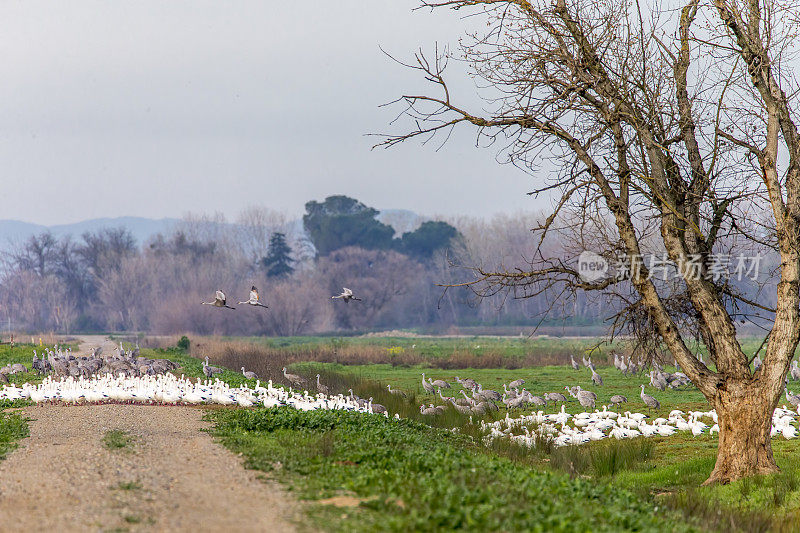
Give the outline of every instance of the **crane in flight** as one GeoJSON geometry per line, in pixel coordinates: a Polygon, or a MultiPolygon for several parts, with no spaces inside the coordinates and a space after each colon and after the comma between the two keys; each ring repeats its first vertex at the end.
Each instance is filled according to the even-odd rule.
{"type": "Polygon", "coordinates": [[[236,309],[226,304],[226,296],[221,290],[217,290],[215,294],[215,302],[201,302],[202,305],[211,305],[215,307],[232,309],[236,309]]]}
{"type": "Polygon", "coordinates": [[[343,299],[347,304],[350,300],[361,301],[361,298],[354,297],[352,289],[347,288],[343,288],[342,294],[330,297],[333,299],[343,299]]]}
{"type": "Polygon", "coordinates": [[[252,285],[248,301],[242,301],[237,303],[242,304],[248,304],[254,306],[260,306],[258,307],[268,308],[268,306],[260,302],[258,290],[255,286],[252,285]]]}

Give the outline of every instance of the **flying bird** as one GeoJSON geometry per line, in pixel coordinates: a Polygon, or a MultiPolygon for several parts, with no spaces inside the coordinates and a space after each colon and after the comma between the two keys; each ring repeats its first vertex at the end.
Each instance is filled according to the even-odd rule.
{"type": "Polygon", "coordinates": [[[343,299],[347,304],[351,300],[361,301],[361,298],[354,297],[352,289],[347,288],[343,288],[343,292],[339,295],[333,296],[330,298],[335,299],[343,299]]]}
{"type": "Polygon", "coordinates": [[[236,308],[226,305],[226,296],[221,290],[217,290],[215,296],[215,302],[201,302],[202,305],[211,305],[215,307],[226,308],[230,309],[234,309],[236,308]]]}
{"type": "Polygon", "coordinates": [[[260,302],[258,290],[255,286],[252,285],[248,301],[242,301],[237,303],[242,304],[248,304],[254,306],[258,306],[268,308],[268,306],[260,302]]]}

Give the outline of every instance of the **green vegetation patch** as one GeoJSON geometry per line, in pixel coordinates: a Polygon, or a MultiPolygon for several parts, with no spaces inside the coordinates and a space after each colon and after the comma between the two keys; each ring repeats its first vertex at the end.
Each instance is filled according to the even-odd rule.
{"type": "MultiPolygon", "coordinates": [[[[404,531],[412,530],[549,531],[663,531],[665,514],[655,512],[653,504],[627,490],[613,487],[606,483],[533,467],[493,455],[474,445],[467,437],[416,422],[340,411],[302,411],[282,407],[256,410],[217,410],[207,415],[216,422],[214,432],[228,448],[246,455],[248,467],[271,472],[305,499],[334,503],[337,496],[352,496],[346,510],[331,504],[312,507],[311,518],[331,530],[351,531],[358,528],[404,531]]],[[[688,528],[671,521],[670,530],[681,531],[688,528]]]]}
{"type": "Polygon", "coordinates": [[[137,490],[141,489],[142,487],[141,483],[134,481],[129,481],[125,482],[121,482],[114,488],[118,490],[130,491],[137,490]]]}
{"type": "Polygon", "coordinates": [[[126,431],[122,430],[110,430],[105,432],[102,440],[104,445],[110,450],[123,450],[132,448],[137,442],[137,438],[126,431]]]}
{"type": "Polygon", "coordinates": [[[27,419],[20,414],[15,412],[0,412],[0,459],[4,459],[8,453],[17,447],[17,441],[28,436],[29,434],[27,419]]]}

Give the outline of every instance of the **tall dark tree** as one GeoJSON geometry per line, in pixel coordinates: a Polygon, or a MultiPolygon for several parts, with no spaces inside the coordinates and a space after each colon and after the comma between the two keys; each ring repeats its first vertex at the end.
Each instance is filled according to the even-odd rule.
{"type": "Polygon", "coordinates": [[[458,231],[451,225],[445,222],[439,221],[429,221],[424,223],[414,231],[405,233],[398,242],[398,250],[416,259],[428,259],[438,250],[444,249],[448,247],[454,239],[458,237],[458,231]]]}
{"type": "Polygon", "coordinates": [[[261,263],[269,277],[281,278],[292,274],[295,271],[291,264],[295,262],[291,255],[291,248],[286,241],[286,234],[279,232],[274,232],[270,238],[268,253],[266,257],[262,258],[261,263]]]}
{"type": "Polygon", "coordinates": [[[357,246],[364,249],[387,249],[393,246],[394,228],[377,220],[378,211],[350,197],[340,195],[327,197],[323,203],[312,201],[305,204],[306,213],[303,218],[304,227],[320,256],[325,256],[335,250],[349,246],[357,246]]]}

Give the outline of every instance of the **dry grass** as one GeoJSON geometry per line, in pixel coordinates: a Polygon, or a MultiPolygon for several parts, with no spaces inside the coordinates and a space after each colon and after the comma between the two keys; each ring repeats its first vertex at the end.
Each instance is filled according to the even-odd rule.
{"type": "MultiPolygon", "coordinates": [[[[243,341],[227,341],[204,338],[199,339],[193,338],[189,355],[200,358],[208,356],[211,361],[233,369],[238,369],[243,366],[262,376],[270,376],[284,367],[294,363],[305,362],[333,363],[347,365],[388,364],[394,366],[409,366],[424,365],[433,368],[449,370],[473,368],[478,369],[504,368],[513,369],[547,365],[563,365],[569,361],[569,353],[556,351],[544,353],[540,352],[519,356],[508,356],[497,350],[478,353],[465,349],[455,349],[451,353],[439,356],[426,356],[414,350],[405,350],[400,353],[392,353],[384,347],[369,345],[332,346],[323,344],[276,348],[243,341]]],[[[173,345],[178,337],[162,340],[166,346],[173,345]]],[[[165,347],[163,344],[152,347],[165,347]]]]}
{"type": "Polygon", "coordinates": [[[69,335],[57,334],[53,332],[39,333],[32,334],[26,333],[15,332],[11,334],[5,332],[2,336],[2,342],[5,343],[9,342],[12,336],[16,344],[27,343],[39,344],[40,343],[46,346],[52,346],[56,344],[71,344],[77,342],[77,339],[73,336],[69,335]]]}

